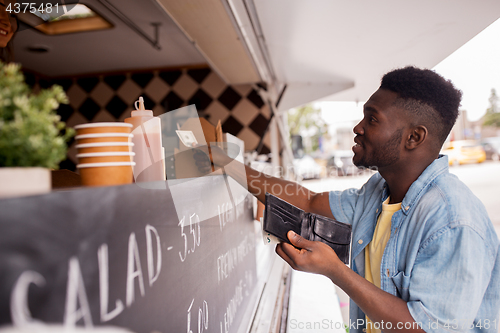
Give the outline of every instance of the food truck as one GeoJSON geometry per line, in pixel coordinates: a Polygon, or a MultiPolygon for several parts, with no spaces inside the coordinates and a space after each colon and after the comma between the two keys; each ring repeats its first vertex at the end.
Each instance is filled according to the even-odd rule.
{"type": "Polygon", "coordinates": [[[249,156],[270,155],[272,168],[286,167],[294,161],[284,118],[289,109],[320,99],[363,102],[377,89],[382,75],[389,70],[407,65],[432,68],[500,17],[499,1],[397,1],[369,2],[275,0],[127,0],[35,1],[33,6],[6,0],[19,27],[12,40],[12,59],[21,65],[27,83],[35,92],[60,84],[68,97],[68,104],[61,104],[56,112],[69,128],[95,123],[122,123],[139,109],[133,105],[142,97],[143,108],[162,120],[161,166],[165,178],[116,186],[83,186],[71,177],[81,174],[81,138],[69,140],[67,157],[60,164],[61,173],[52,172],[54,187],[43,192],[0,198],[0,326],[28,331],[87,328],[139,332],[286,332],[288,310],[294,300],[290,299],[291,269],[274,252],[274,246],[264,245],[255,199],[241,186],[221,172],[199,176],[189,163],[189,147],[177,136],[164,134],[182,130],[192,131],[199,143],[232,143],[240,148],[233,158],[250,163],[249,156]]]}

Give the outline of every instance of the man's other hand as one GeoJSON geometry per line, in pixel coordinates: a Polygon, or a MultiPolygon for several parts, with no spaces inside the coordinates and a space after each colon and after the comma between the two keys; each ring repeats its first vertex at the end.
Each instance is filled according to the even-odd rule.
{"type": "MultiPolygon", "coordinates": [[[[212,164],[218,167],[223,167],[233,161],[233,158],[229,157],[222,149],[213,144],[209,147],[205,145],[196,145],[193,147],[195,151],[193,156],[195,160],[195,164],[204,175],[213,171],[212,164]]],[[[240,149],[236,145],[232,145],[228,148],[240,149]],[[232,147],[232,146],[236,146],[236,148],[232,147]]]]}
{"type": "Polygon", "coordinates": [[[210,158],[206,151],[209,148],[206,146],[202,147],[205,149],[201,149],[201,146],[198,146],[194,147],[194,152],[193,157],[198,170],[204,174],[207,174],[213,171],[212,167],[212,163],[210,158]]]}
{"type": "Polygon", "coordinates": [[[306,272],[321,274],[331,278],[337,270],[338,265],[344,265],[330,246],[318,241],[310,241],[290,230],[287,235],[292,245],[285,243],[281,243],[276,246],[276,253],[286,261],[293,269],[306,272]]]}

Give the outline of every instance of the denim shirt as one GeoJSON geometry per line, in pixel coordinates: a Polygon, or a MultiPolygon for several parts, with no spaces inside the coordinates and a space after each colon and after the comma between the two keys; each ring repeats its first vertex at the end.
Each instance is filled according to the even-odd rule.
{"type": "MultiPolygon", "coordinates": [[[[394,213],[391,222],[391,234],[383,255],[380,268],[381,280],[381,289],[404,300],[415,322],[420,323],[425,332],[498,332],[500,324],[498,316],[500,309],[500,255],[498,238],[484,206],[480,201],[456,176],[449,173],[447,156],[441,156],[430,164],[411,186],[403,199],[401,210],[394,213]]],[[[351,267],[358,275],[365,276],[365,247],[371,241],[379,214],[382,210],[382,203],[389,195],[386,181],[377,173],[370,178],[362,188],[330,192],[329,198],[331,210],[337,220],[351,224],[353,228],[351,255],[351,267]]],[[[365,313],[351,300],[349,332],[362,332],[365,327],[365,313]]]]}

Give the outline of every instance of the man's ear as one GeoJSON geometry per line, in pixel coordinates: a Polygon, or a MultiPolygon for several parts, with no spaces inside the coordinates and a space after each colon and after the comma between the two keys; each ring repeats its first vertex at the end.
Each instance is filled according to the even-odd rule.
{"type": "Polygon", "coordinates": [[[418,147],[419,146],[427,139],[428,131],[426,127],[422,125],[419,125],[412,128],[407,140],[405,146],[407,149],[412,150],[418,147]]]}

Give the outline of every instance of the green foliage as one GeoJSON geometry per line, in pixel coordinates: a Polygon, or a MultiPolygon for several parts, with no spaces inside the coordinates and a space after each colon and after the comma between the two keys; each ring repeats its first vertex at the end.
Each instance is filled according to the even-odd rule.
{"type": "Polygon", "coordinates": [[[491,90],[491,94],[489,98],[490,106],[486,111],[486,116],[485,114],[483,125],[486,126],[491,126],[500,127],[500,107],[498,106],[499,98],[496,93],[496,91],[494,88],[491,90]]]}
{"type": "Polygon", "coordinates": [[[484,126],[491,126],[500,127],[500,113],[495,113],[497,114],[490,114],[485,116],[485,119],[483,123],[484,126]]]}
{"type": "Polygon", "coordinates": [[[25,82],[19,65],[13,63],[5,64],[0,61],[0,167],[36,167],[57,168],[59,163],[66,158],[67,145],[66,141],[74,135],[74,129],[65,129],[65,123],[60,121],[60,117],[55,112],[60,103],[67,103],[68,99],[63,89],[59,86],[54,85],[49,89],[42,90],[39,94],[32,94],[29,87],[25,82]]]}
{"type": "Polygon", "coordinates": [[[299,108],[290,110],[288,113],[288,124],[291,136],[300,134],[311,137],[311,147],[305,147],[308,154],[315,151],[319,148],[319,138],[327,133],[328,129],[327,125],[322,118],[320,109],[316,109],[311,105],[306,105],[299,108]]]}

